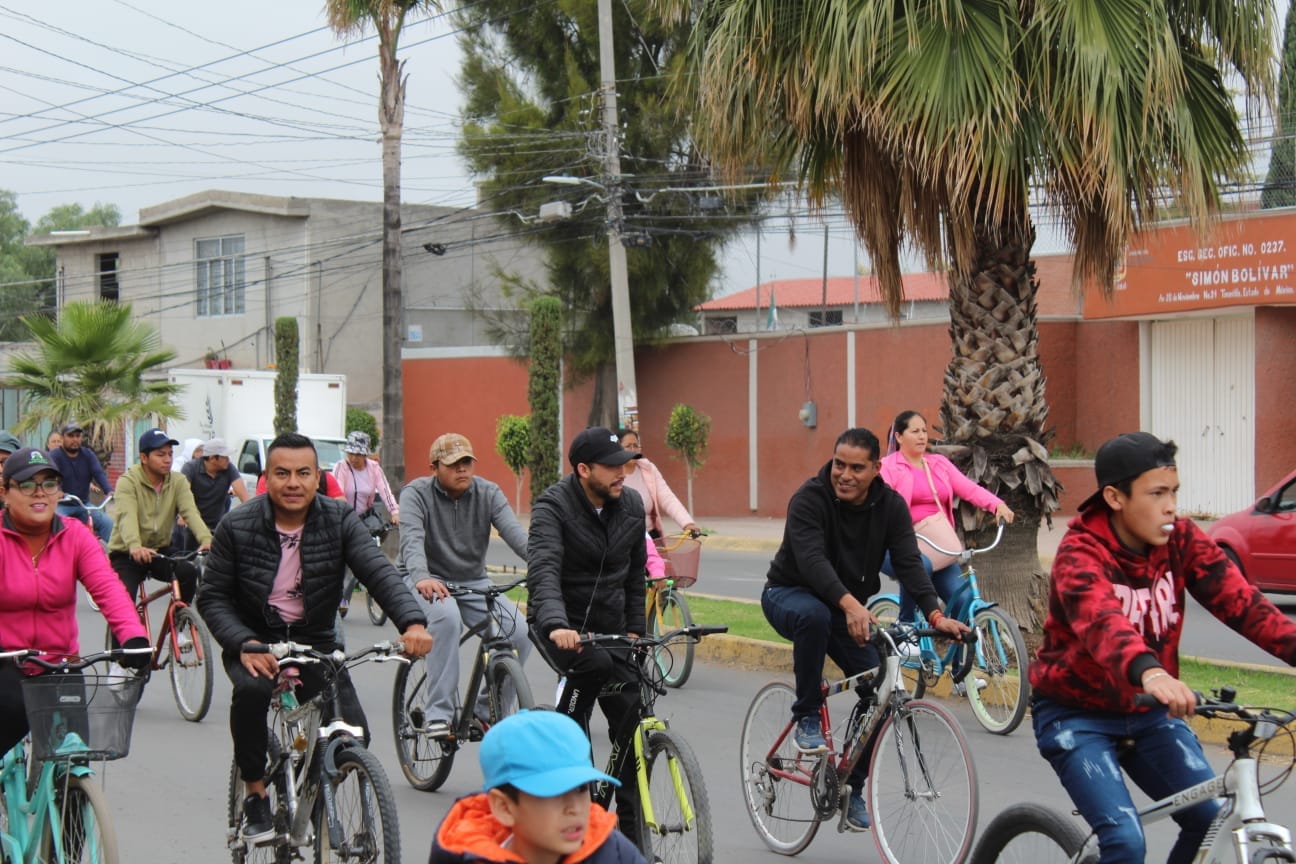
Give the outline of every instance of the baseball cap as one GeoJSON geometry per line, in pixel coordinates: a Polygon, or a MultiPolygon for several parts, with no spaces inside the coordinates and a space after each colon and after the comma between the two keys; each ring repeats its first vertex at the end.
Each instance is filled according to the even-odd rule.
{"type": "Polygon", "coordinates": [[[163,430],[154,428],[147,431],[140,436],[138,443],[139,453],[144,454],[168,445],[178,446],[180,442],[172,438],[163,430]]]}
{"type": "Polygon", "coordinates": [[[203,457],[233,457],[233,451],[222,438],[214,438],[202,443],[203,457]]]}
{"type": "Polygon", "coordinates": [[[359,455],[370,455],[370,437],[367,433],[357,430],[349,433],[344,448],[344,452],[348,454],[359,455]]]}
{"type": "Polygon", "coordinates": [[[1162,441],[1152,434],[1142,431],[1122,434],[1105,442],[1098,450],[1095,459],[1095,468],[1098,490],[1080,504],[1079,510],[1083,511],[1102,501],[1102,493],[1105,488],[1135,478],[1149,470],[1162,467],[1175,467],[1173,445],[1162,441]]]}
{"type": "Polygon", "coordinates": [[[573,468],[580,464],[600,464],[612,466],[622,465],[631,460],[641,458],[642,454],[624,449],[617,434],[605,427],[590,427],[578,434],[571,444],[569,451],[569,461],[573,468]]]}
{"type": "Polygon", "coordinates": [[[3,482],[20,482],[26,480],[43,471],[50,471],[61,478],[62,474],[49,460],[42,450],[34,448],[21,448],[11,454],[3,465],[3,482]]]}
{"type": "Polygon", "coordinates": [[[5,451],[11,453],[19,451],[22,447],[20,440],[14,435],[7,430],[0,430],[0,451],[5,451]]]}
{"type": "Polygon", "coordinates": [[[481,741],[479,756],[486,791],[508,784],[530,795],[549,798],[561,795],[586,783],[605,781],[620,786],[619,781],[595,768],[590,760],[590,742],[578,724],[568,716],[549,710],[524,710],[507,717],[490,727],[481,741]]]}
{"type": "Polygon", "coordinates": [[[437,438],[431,446],[429,460],[434,463],[438,462],[449,465],[454,464],[466,458],[475,458],[470,441],[463,435],[456,433],[445,433],[437,438]]]}
{"type": "Polygon", "coordinates": [[[80,432],[84,430],[81,425],[75,421],[68,421],[62,426],[61,434],[66,435],[75,432],[80,432]]]}

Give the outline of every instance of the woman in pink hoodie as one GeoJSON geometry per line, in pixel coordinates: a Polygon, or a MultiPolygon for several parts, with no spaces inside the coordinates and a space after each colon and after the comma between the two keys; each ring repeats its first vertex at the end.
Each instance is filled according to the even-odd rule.
{"type": "MultiPolygon", "coordinates": [[[[76,614],[77,582],[85,586],[125,648],[148,648],[148,636],[120,579],[110,565],[94,534],[83,523],[56,515],[62,477],[42,451],[26,447],[10,455],[4,463],[0,495],[6,504],[0,524],[0,646],[7,650],[34,649],[53,659],[76,656],[79,650],[76,614]]],[[[0,753],[6,752],[29,731],[20,682],[23,671],[11,661],[0,661],[0,753]]],[[[141,667],[149,663],[152,655],[141,653],[125,657],[122,663],[141,667]]]]}
{"type": "MultiPolygon", "coordinates": [[[[664,535],[663,514],[677,523],[683,531],[696,532],[697,526],[688,511],[669,487],[656,466],[647,459],[641,456],[626,463],[624,485],[637,491],[643,500],[646,516],[646,527],[651,537],[660,538],[664,535]]],[[[637,432],[630,430],[621,430],[619,434],[621,446],[636,453],[641,453],[641,442],[637,432]]]]}

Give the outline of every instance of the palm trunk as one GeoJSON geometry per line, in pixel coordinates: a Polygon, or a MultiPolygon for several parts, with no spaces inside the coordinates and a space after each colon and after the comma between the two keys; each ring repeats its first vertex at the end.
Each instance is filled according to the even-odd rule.
{"type": "MultiPolygon", "coordinates": [[[[1016,515],[999,548],[978,561],[979,583],[985,598],[998,602],[1026,628],[1037,632],[1042,622],[1040,602],[1047,582],[1036,551],[1040,522],[1056,509],[1060,489],[1047,463],[1047,444],[1053,433],[1045,428],[1048,414],[1043,371],[1037,354],[1038,332],[1035,298],[1039,287],[1030,253],[1035,233],[1028,223],[1018,234],[1004,234],[986,229],[977,231],[978,256],[971,272],[951,274],[949,299],[953,355],[946,371],[941,419],[951,457],[970,478],[1003,499],[1016,515]]],[[[963,505],[960,512],[968,543],[982,546],[993,539],[993,525],[984,512],[963,505]]]]}
{"type": "Polygon", "coordinates": [[[401,247],[401,146],[405,89],[403,63],[396,59],[396,41],[390,22],[379,21],[381,81],[381,96],[379,116],[382,134],[383,192],[382,290],[383,334],[382,463],[387,475],[397,484],[404,483],[403,401],[401,355],[404,335],[401,247]]]}

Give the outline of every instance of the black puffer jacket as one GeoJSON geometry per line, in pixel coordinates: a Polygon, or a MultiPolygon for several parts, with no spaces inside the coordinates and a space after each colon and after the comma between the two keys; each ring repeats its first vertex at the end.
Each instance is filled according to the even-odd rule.
{"type": "Polygon", "coordinates": [[[619,500],[609,501],[600,514],[595,511],[574,473],[551,485],[533,505],[528,536],[528,622],[544,637],[556,629],[572,629],[592,633],[644,633],[646,544],[643,502],[635,491],[624,487],[619,500]]]}
{"type": "Polygon", "coordinates": [[[268,604],[280,559],[280,546],[269,498],[261,494],[230,512],[218,525],[196,604],[213,635],[226,652],[237,652],[249,640],[269,641],[290,638],[326,651],[334,647],[334,625],[343,587],[344,567],[348,567],[378,600],[401,633],[412,624],[426,624],[424,614],[392,564],[380,552],[352,508],[342,501],[316,496],[308,513],[301,541],[302,587],[306,617],[289,627],[268,604]]]}

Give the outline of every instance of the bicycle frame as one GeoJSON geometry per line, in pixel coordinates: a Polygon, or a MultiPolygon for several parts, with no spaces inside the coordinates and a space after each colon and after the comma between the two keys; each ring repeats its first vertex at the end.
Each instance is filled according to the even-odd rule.
{"type": "MultiPolygon", "coordinates": [[[[155,671],[162,670],[164,663],[163,646],[169,636],[173,652],[178,652],[178,647],[175,616],[178,609],[190,607],[181,598],[180,585],[172,568],[170,581],[163,586],[151,592],[147,589],[147,579],[141,581],[135,603],[136,610],[146,631],[152,633],[148,610],[151,604],[166,595],[170,595],[162,625],[155,638],[151,668],[155,671]]],[[[200,663],[206,660],[200,640],[195,640],[193,648],[200,663]]]]}
{"type": "Polygon", "coordinates": [[[33,792],[29,798],[26,767],[28,760],[24,742],[20,741],[4,755],[0,767],[0,784],[7,816],[7,828],[0,836],[3,849],[0,858],[10,861],[20,862],[28,860],[28,852],[34,849],[48,822],[52,835],[61,836],[61,816],[54,792],[62,778],[69,776],[91,777],[94,773],[87,763],[43,761],[33,792]]]}
{"type": "MultiPolygon", "coordinates": [[[[473,638],[480,638],[464,693],[465,697],[464,705],[474,706],[493,657],[502,652],[517,656],[510,641],[500,628],[496,611],[496,598],[502,595],[504,589],[489,589],[481,594],[486,604],[487,616],[475,626],[466,629],[459,641],[460,647],[473,638]]],[[[452,731],[455,739],[472,738],[473,711],[461,705],[458,709],[452,731]]]]}

